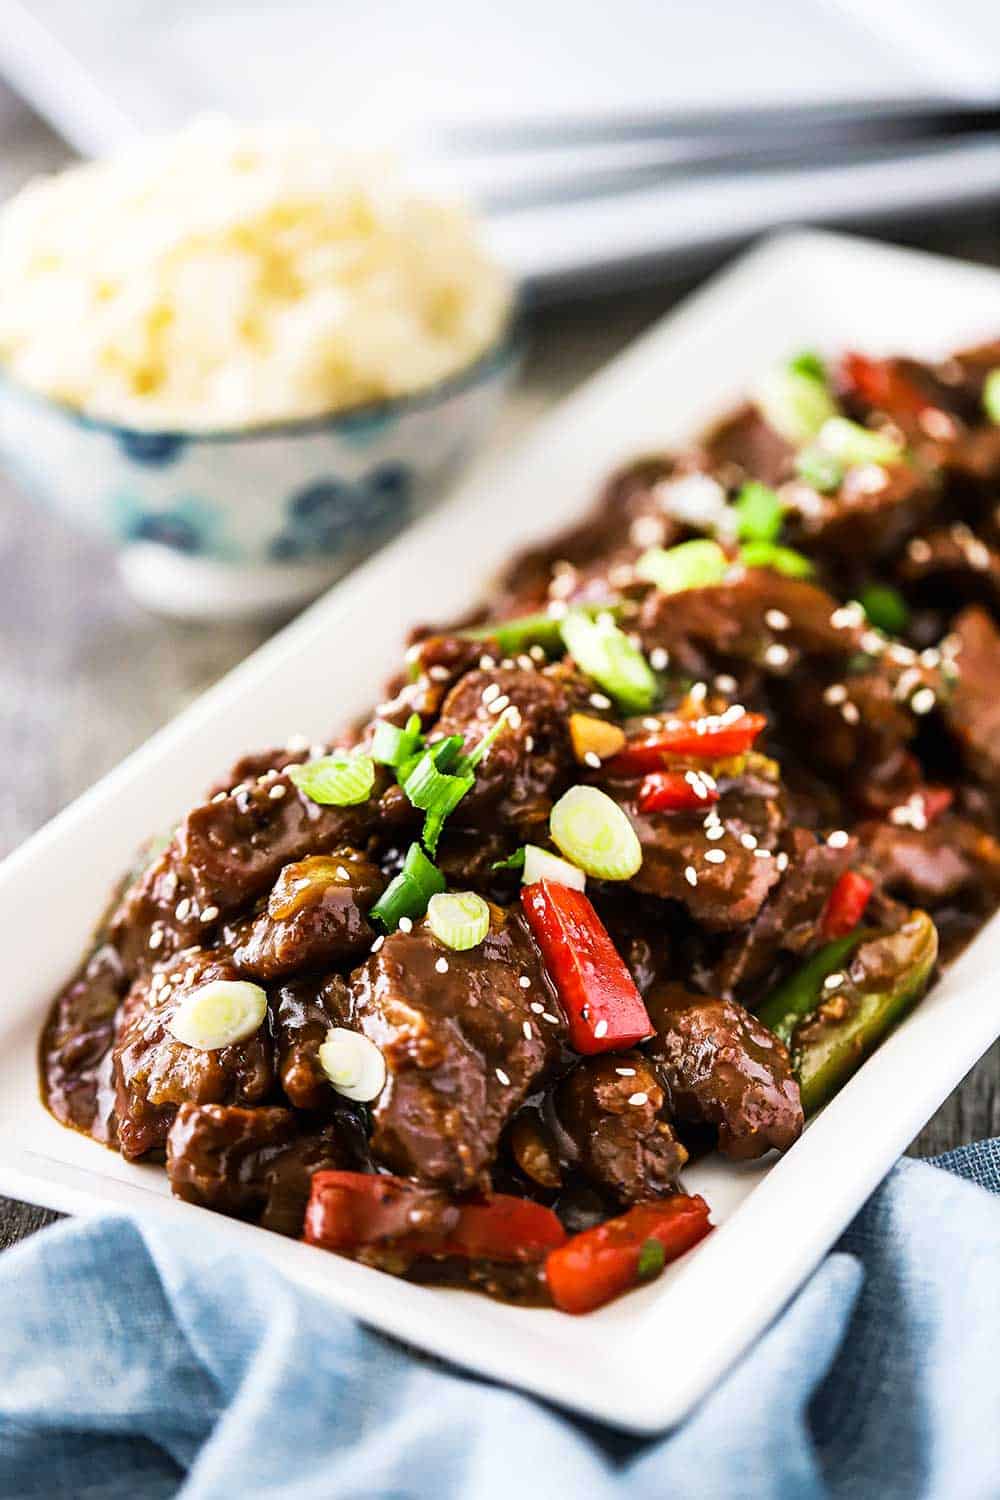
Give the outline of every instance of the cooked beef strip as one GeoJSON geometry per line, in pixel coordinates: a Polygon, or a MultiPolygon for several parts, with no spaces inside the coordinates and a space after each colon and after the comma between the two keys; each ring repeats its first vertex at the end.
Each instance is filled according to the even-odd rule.
{"type": "Polygon", "coordinates": [[[181,1106],[168,1134],[166,1166],[173,1193],[183,1200],[241,1219],[249,1220],[287,1236],[300,1237],[314,1171],[344,1168],[348,1160],[334,1124],[313,1133],[303,1133],[293,1111],[276,1107],[250,1109],[234,1106],[186,1103],[181,1106]]]}
{"type": "Polygon", "coordinates": [[[790,861],[778,885],[774,887],[754,921],[727,945],[719,970],[719,980],[727,995],[765,975],[780,952],[802,953],[814,939],[816,927],[838,878],[856,857],[857,841],[851,838],[842,844],[838,841],[833,845],[802,828],[794,828],[784,839],[784,849],[790,861]]]}
{"type": "Polygon", "coordinates": [[[879,872],[889,893],[931,910],[960,896],[980,909],[989,909],[1000,896],[1000,842],[966,817],[945,812],[924,829],[883,822],[862,825],[856,830],[866,855],[879,872]]]}
{"type": "Polygon", "coordinates": [[[388,1082],[373,1107],[372,1152],[395,1171],[411,1174],[424,1181],[466,1190],[483,1183],[503,1127],[555,1059],[565,1030],[547,978],[519,913],[493,908],[490,932],[481,946],[466,952],[451,952],[436,940],[425,923],[392,934],[352,978],[352,1023],[382,1049],[388,1071],[388,1082]],[[532,1005],[544,1006],[544,1015],[533,1010],[532,1005]]]}
{"type": "Polygon", "coordinates": [[[730,485],[737,486],[748,477],[773,486],[792,476],[794,451],[790,444],[769,425],[755,404],[746,403],[714,426],[703,439],[700,448],[705,466],[713,472],[721,469],[730,485]]]}
{"type": "Polygon", "coordinates": [[[317,1110],[330,1103],[332,1086],[319,1065],[318,1052],[331,1026],[345,1025],[350,1009],[349,991],[343,979],[335,975],[323,981],[299,980],[282,986],[272,1006],[272,1012],[278,1075],[282,1088],[291,1104],[300,1109],[317,1110]]]}
{"type": "Polygon", "coordinates": [[[954,622],[953,634],[957,642],[955,661],[957,676],[953,691],[944,707],[945,719],[958,744],[969,772],[980,778],[993,797],[1000,797],[1000,633],[984,610],[974,607],[965,610],[954,622]]]}
{"type": "Polygon", "coordinates": [[[743,1007],[731,1001],[696,995],[670,983],[655,987],[646,1002],[658,1035],[644,1047],[655,1062],[666,1087],[668,1113],[679,1122],[717,1127],[719,1151],[735,1160],[755,1159],[774,1149],[785,1151],[798,1138],[804,1123],[798,1087],[793,1077],[787,1048],[743,1007]]]}
{"type": "Polygon", "coordinates": [[[688,1154],[675,1135],[666,1112],[664,1088],[655,1069],[643,1054],[633,1051],[583,1059],[560,1083],[553,1098],[559,1123],[576,1147],[577,1161],[586,1176],[626,1205],[673,1191],[688,1154]]]}
{"type": "Polygon", "coordinates": [[[125,1000],[119,1018],[119,1033],[112,1053],[118,1141],[123,1154],[132,1159],[162,1147],[181,1103],[258,1105],[268,1097],[274,1082],[273,1047],[266,1017],[261,1029],[246,1041],[212,1051],[190,1047],[175,1039],[167,1027],[184,996],[210,981],[238,979],[238,972],[228,958],[200,949],[189,949],[175,956],[167,965],[136,981],[125,1000]]]}
{"type": "Polygon", "coordinates": [[[314,855],[284,866],[268,897],[265,909],[256,917],[238,927],[232,934],[233,962],[248,977],[265,982],[309,968],[330,967],[364,952],[376,936],[365,915],[384,890],[385,882],[380,870],[357,851],[345,846],[327,855],[314,855]]]}
{"type": "Polygon", "coordinates": [[[81,973],[66,986],[53,1005],[42,1037],[40,1053],[50,1111],[62,1122],[108,1143],[113,1139],[111,1096],[104,1076],[114,1038],[116,1013],[127,984],[119,955],[111,945],[105,942],[94,951],[81,973]]]}

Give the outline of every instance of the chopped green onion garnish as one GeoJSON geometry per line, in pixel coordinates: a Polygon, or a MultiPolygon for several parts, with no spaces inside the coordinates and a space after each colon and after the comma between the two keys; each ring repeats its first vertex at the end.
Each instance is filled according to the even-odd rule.
{"type": "Polygon", "coordinates": [[[354,1101],[370,1103],[380,1094],[385,1085],[387,1072],[384,1056],[376,1045],[360,1033],[341,1027],[330,1027],[323,1042],[317,1050],[317,1059],[324,1073],[336,1091],[345,1097],[354,1101]]]}
{"type": "Polygon", "coordinates": [[[809,577],[815,572],[812,562],[802,554],[794,549],[765,542],[753,542],[745,545],[741,550],[740,559],[745,566],[751,568],[767,568],[790,577],[809,577]]]}
{"type": "Polygon", "coordinates": [[[987,375],[983,386],[982,401],[985,412],[993,423],[1000,424],[1000,367],[991,370],[987,375]]]}
{"type": "Polygon", "coordinates": [[[555,844],[573,864],[595,878],[609,880],[626,880],[635,874],[642,864],[642,850],[636,833],[625,813],[608,795],[593,786],[574,786],[554,805],[550,818],[550,833],[555,844]]]}
{"type": "Polygon", "coordinates": [[[653,584],[665,594],[713,585],[723,578],[728,566],[727,556],[717,542],[705,539],[696,539],[665,549],[658,547],[650,548],[641,555],[634,568],[638,577],[653,584]]]}
{"type": "Polygon", "coordinates": [[[417,919],[423,915],[432,896],[445,888],[444,876],[424,853],[419,844],[412,843],[400,873],[392,880],[379,900],[371,909],[370,915],[377,920],[389,931],[395,931],[401,918],[417,919]]]}
{"type": "Polygon", "coordinates": [[[825,384],[827,383],[827,372],[825,364],[821,357],[814,351],[805,350],[800,352],[789,361],[789,369],[793,372],[810,377],[825,384]]]}
{"type": "Polygon", "coordinates": [[[462,743],[462,736],[450,736],[427,749],[401,782],[403,790],[411,804],[426,813],[422,840],[430,853],[435,853],[444,821],[473,786],[475,778],[471,772],[453,775],[441,770],[438,766],[452,764],[462,743]]]}
{"type": "Polygon", "coordinates": [[[658,1275],[664,1267],[666,1259],[665,1247],[658,1239],[651,1237],[644,1242],[641,1248],[637,1268],[637,1275],[640,1280],[652,1279],[658,1275]]]}
{"type": "Polygon", "coordinates": [[[737,518],[737,536],[739,540],[753,542],[774,542],[777,538],[783,525],[783,504],[777,493],[770,487],[755,481],[744,484],[735,503],[737,518]]]}
{"type": "Polygon", "coordinates": [[[180,1043],[202,1051],[215,1051],[248,1039],[258,1031],[267,1013],[267,993],[261,986],[247,981],[215,980],[205,983],[184,995],[167,1024],[167,1029],[180,1043]]]}
{"type": "Polygon", "coordinates": [[[843,466],[839,460],[816,444],[811,444],[798,452],[795,459],[795,466],[798,476],[820,493],[832,493],[839,488],[844,476],[843,466]]]}
{"type": "Polygon", "coordinates": [[[476,947],[483,942],[490,928],[490,909],[486,901],[475,892],[438,893],[431,897],[427,910],[427,922],[434,936],[447,947],[455,951],[465,951],[476,947]]]}
{"type": "Polygon", "coordinates": [[[341,752],[299,765],[289,767],[287,773],[291,781],[312,801],[322,805],[345,806],[357,805],[367,801],[373,789],[375,777],[375,764],[370,755],[341,752]]]}
{"type": "Polygon", "coordinates": [[[371,745],[371,757],[378,763],[392,767],[398,767],[406,762],[418,752],[422,744],[421,723],[418,714],[411,714],[403,730],[383,720],[377,722],[371,745]]]}
{"type": "Polygon", "coordinates": [[[905,600],[898,590],[888,585],[873,583],[864,588],[859,595],[859,601],[872,625],[890,634],[897,634],[904,630],[909,620],[909,610],[905,600]]]}
{"type": "MultiPolygon", "coordinates": [[[[457,632],[461,638],[474,640],[495,641],[504,656],[516,656],[533,645],[539,645],[550,656],[559,655],[564,647],[560,629],[562,619],[545,612],[535,614],[476,626],[457,632]]],[[[615,614],[620,607],[615,600],[604,604],[579,606],[582,613],[592,616],[602,612],[615,614]]]]}
{"type": "Polygon", "coordinates": [[[479,763],[487,751],[507,725],[510,710],[506,709],[498,715],[495,723],[471,751],[460,757],[457,769],[464,774],[473,770],[479,763]]]}
{"type": "Polygon", "coordinates": [[[824,423],[816,438],[821,449],[838,460],[843,467],[871,464],[892,464],[900,461],[904,455],[904,446],[900,441],[882,432],[874,431],[846,418],[837,416],[824,423]]]}
{"type": "Polygon", "coordinates": [[[837,408],[824,380],[812,372],[807,372],[793,364],[771,372],[760,384],[754,393],[755,400],[766,421],[787,441],[797,446],[807,443],[813,439],[827,420],[836,416],[837,408]]]}
{"type": "Polygon", "coordinates": [[[525,863],[525,847],[523,846],[504,859],[492,862],[490,868],[494,871],[522,871],[525,863]]]}
{"type": "Polygon", "coordinates": [[[656,678],[643,655],[615,625],[609,617],[603,615],[592,621],[585,613],[573,610],[561,621],[561,633],[566,646],[584,673],[594,679],[616,702],[625,712],[642,712],[651,707],[656,700],[658,689],[656,678]]]}
{"type": "Polygon", "coordinates": [[[527,844],[524,849],[522,885],[530,885],[544,879],[573,889],[584,890],[586,885],[586,876],[583,870],[554,854],[538,846],[527,844]]]}

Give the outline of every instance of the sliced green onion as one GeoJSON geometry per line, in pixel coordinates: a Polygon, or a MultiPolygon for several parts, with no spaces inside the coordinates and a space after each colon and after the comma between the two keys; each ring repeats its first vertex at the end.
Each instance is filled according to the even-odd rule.
{"type": "Polygon", "coordinates": [[[666,1253],[664,1245],[656,1237],[651,1237],[642,1244],[637,1265],[637,1277],[641,1280],[647,1280],[658,1276],[664,1267],[666,1260],[666,1253]]]}
{"type": "Polygon", "coordinates": [[[526,855],[524,845],[505,859],[492,862],[490,868],[494,871],[520,871],[524,869],[526,855]]]}
{"type": "Polygon", "coordinates": [[[843,466],[839,460],[816,444],[811,444],[798,452],[795,459],[795,466],[798,476],[820,493],[832,493],[840,487],[844,476],[843,466]]]}
{"type": "Polygon", "coordinates": [[[625,813],[608,795],[593,786],[574,786],[554,805],[550,818],[550,833],[559,850],[576,866],[595,878],[609,880],[625,880],[631,878],[642,865],[642,851],[637,835],[625,813]]]}
{"type": "Polygon", "coordinates": [[[737,519],[737,536],[739,540],[753,542],[775,542],[782,528],[784,511],[782,501],[771,487],[755,481],[751,481],[743,485],[735,504],[737,519]]]}
{"type": "Polygon", "coordinates": [[[465,951],[481,945],[490,928],[490,909],[488,903],[476,893],[468,891],[456,893],[438,893],[431,897],[427,910],[427,923],[435,937],[447,947],[455,951],[465,951]]]}
{"type": "MultiPolygon", "coordinates": [[[[538,645],[551,656],[560,654],[563,648],[560,618],[547,611],[507,620],[491,622],[457,632],[460,638],[485,641],[495,641],[504,656],[516,656],[533,645],[538,645]]],[[[591,616],[604,612],[616,614],[620,607],[616,600],[605,603],[578,606],[581,612],[591,616]]]]}
{"type": "Polygon", "coordinates": [[[324,1073],[336,1091],[352,1101],[371,1103],[380,1094],[386,1082],[387,1072],[384,1056],[376,1045],[360,1033],[341,1027],[331,1027],[317,1052],[318,1061],[324,1073]]]}
{"type": "Polygon", "coordinates": [[[609,617],[603,615],[592,621],[584,612],[573,610],[561,621],[561,633],[566,646],[584,673],[594,679],[616,702],[625,712],[642,712],[652,706],[658,694],[657,680],[643,655],[615,625],[609,617]]]}
{"type": "Polygon", "coordinates": [[[871,624],[889,634],[898,634],[905,629],[909,619],[909,609],[903,596],[898,590],[888,585],[873,583],[864,588],[859,595],[859,600],[871,624]]]}
{"type": "Polygon", "coordinates": [[[985,412],[993,423],[1000,424],[1000,367],[991,370],[987,375],[983,386],[982,401],[985,412]]]}
{"type": "Polygon", "coordinates": [[[375,777],[375,764],[370,755],[341,752],[299,765],[289,767],[287,773],[291,781],[312,801],[322,805],[345,806],[357,805],[367,801],[373,789],[375,777]]]}
{"type": "Polygon", "coordinates": [[[439,763],[452,764],[455,754],[455,742],[462,743],[461,736],[453,736],[427,749],[401,783],[404,792],[411,804],[426,813],[422,840],[431,855],[435,853],[444,822],[474,784],[475,777],[470,773],[452,775],[439,769],[439,763]]]}
{"type": "Polygon", "coordinates": [[[754,398],[767,423],[789,442],[797,446],[810,442],[828,419],[836,417],[837,408],[824,380],[795,366],[795,363],[771,372],[754,391],[754,398]]]}
{"type": "Polygon", "coordinates": [[[728,566],[728,559],[719,544],[707,539],[696,539],[665,549],[658,547],[650,548],[641,555],[634,568],[638,577],[653,584],[665,594],[713,585],[723,579],[728,566]]]}
{"type": "Polygon", "coordinates": [[[245,981],[214,980],[206,983],[184,995],[167,1024],[167,1028],[174,1037],[183,1044],[201,1051],[213,1051],[247,1040],[259,1030],[267,1011],[267,994],[261,986],[245,981]]]}
{"type": "Polygon", "coordinates": [[[389,931],[395,931],[401,918],[417,919],[423,915],[432,896],[445,888],[444,876],[424,853],[418,843],[412,843],[400,873],[392,880],[379,900],[371,909],[370,915],[376,919],[389,931]]]}
{"type": "Polygon", "coordinates": [[[583,870],[554,854],[538,846],[527,844],[524,849],[522,885],[530,885],[544,879],[573,889],[584,890],[586,886],[586,876],[583,870]]]}
{"type": "Polygon", "coordinates": [[[789,369],[793,372],[810,377],[822,383],[827,385],[827,372],[824,360],[814,351],[807,350],[798,352],[789,362],[789,369]]]}
{"type": "Polygon", "coordinates": [[[813,563],[805,556],[794,549],[765,542],[752,542],[741,548],[740,559],[745,566],[751,568],[768,568],[787,576],[804,578],[812,575],[814,571],[813,563]]]}
{"type": "Polygon", "coordinates": [[[384,720],[377,721],[371,745],[371,758],[378,763],[391,767],[398,767],[412,758],[420,750],[422,742],[421,723],[418,714],[411,714],[403,730],[384,720]]]}
{"type": "Polygon", "coordinates": [[[843,467],[871,464],[892,464],[900,461],[904,455],[904,446],[900,441],[882,432],[874,431],[846,418],[837,416],[824,423],[817,437],[819,447],[839,461],[843,467]]]}

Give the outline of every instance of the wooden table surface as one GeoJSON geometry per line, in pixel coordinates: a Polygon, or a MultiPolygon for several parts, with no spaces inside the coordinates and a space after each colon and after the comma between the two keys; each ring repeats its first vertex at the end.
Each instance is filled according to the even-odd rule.
{"type": "MultiPolygon", "coordinates": [[[[204,628],[174,625],[143,612],[122,591],[110,551],[29,503],[0,471],[0,765],[0,857],[6,854],[266,638],[269,628],[258,624],[204,628]]],[[[522,381],[496,439],[497,446],[515,437],[531,420],[666,311],[712,268],[704,266],[639,289],[580,299],[540,312],[534,320],[532,349],[522,381]]],[[[1000,1132],[1000,1044],[980,1062],[915,1141],[910,1150],[925,1155],[1000,1132]]],[[[36,171],[50,169],[66,159],[66,148],[0,86],[0,198],[36,171]]],[[[892,238],[1000,265],[1000,219],[995,211],[892,231],[892,238]]],[[[0,1249],[58,1217],[46,1210],[0,1198],[0,1249]]]]}

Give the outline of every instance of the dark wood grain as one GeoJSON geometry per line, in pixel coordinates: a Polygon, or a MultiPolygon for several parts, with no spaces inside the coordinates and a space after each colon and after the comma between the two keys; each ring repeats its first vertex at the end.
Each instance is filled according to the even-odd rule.
{"type": "MultiPolygon", "coordinates": [[[[110,550],[39,509],[0,475],[0,814],[0,857],[19,843],[263,640],[269,629],[259,624],[202,629],[171,624],[144,613],[122,591],[110,550]]],[[[659,276],[655,284],[610,296],[593,296],[536,314],[533,353],[495,445],[505,446],[543,409],[619,350],[690,288],[697,276],[690,271],[659,276]]],[[[1000,1048],[993,1048],[919,1135],[911,1149],[926,1155],[1000,1131],[1000,1048]]],[[[31,173],[64,160],[66,148],[0,90],[0,196],[31,173]]],[[[982,214],[928,230],[918,225],[908,237],[931,247],[995,263],[1000,257],[996,217],[982,214]]],[[[0,1199],[0,1249],[12,1244],[57,1217],[27,1205],[0,1199]]]]}

